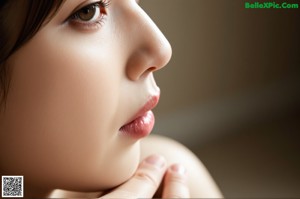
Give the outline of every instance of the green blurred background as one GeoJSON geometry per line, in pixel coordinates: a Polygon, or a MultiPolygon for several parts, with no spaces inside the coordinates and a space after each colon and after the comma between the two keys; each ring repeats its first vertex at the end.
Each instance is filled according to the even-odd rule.
{"type": "MultiPolygon", "coordinates": [[[[300,16],[300,9],[245,9],[245,2],[255,1],[229,0],[142,0],[141,5],[159,27],[171,43],[173,50],[173,56],[168,66],[155,74],[156,80],[162,91],[160,103],[155,110],[156,118],[156,125],[153,132],[171,137],[183,143],[195,152],[209,170],[226,197],[251,198],[255,197],[264,198],[283,198],[300,197],[300,93],[300,32],[299,28],[300,16]]],[[[300,5],[300,1],[286,1],[300,5]]]]}

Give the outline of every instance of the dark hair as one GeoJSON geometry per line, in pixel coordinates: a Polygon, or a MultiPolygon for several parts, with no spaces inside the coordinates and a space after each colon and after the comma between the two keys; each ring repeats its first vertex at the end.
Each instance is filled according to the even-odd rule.
{"type": "Polygon", "coordinates": [[[6,61],[11,55],[35,35],[35,34],[41,27],[45,22],[45,20],[50,18],[56,13],[58,9],[62,4],[63,0],[1,0],[0,3],[0,107],[3,103],[5,104],[8,93],[10,80],[10,70],[6,61]]]}

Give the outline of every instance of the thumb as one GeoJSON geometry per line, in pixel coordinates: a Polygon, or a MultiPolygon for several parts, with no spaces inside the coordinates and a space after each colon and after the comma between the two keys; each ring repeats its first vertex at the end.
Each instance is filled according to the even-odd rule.
{"type": "Polygon", "coordinates": [[[146,158],[145,160],[141,162],[135,174],[126,182],[106,195],[102,196],[104,198],[152,198],[159,186],[166,170],[166,163],[165,159],[161,156],[157,155],[153,155],[146,158]]]}

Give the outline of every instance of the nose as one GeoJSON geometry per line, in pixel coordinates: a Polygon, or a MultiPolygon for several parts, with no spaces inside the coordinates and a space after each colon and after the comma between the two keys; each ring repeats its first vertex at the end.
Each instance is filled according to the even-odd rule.
{"type": "Polygon", "coordinates": [[[130,80],[135,81],[141,78],[146,76],[150,73],[154,71],[158,70],[164,67],[169,61],[171,57],[172,51],[170,44],[162,33],[146,13],[136,4],[133,4],[128,8],[127,13],[128,20],[126,30],[128,30],[128,34],[126,39],[128,48],[130,48],[130,52],[126,66],[126,75],[130,80]]]}

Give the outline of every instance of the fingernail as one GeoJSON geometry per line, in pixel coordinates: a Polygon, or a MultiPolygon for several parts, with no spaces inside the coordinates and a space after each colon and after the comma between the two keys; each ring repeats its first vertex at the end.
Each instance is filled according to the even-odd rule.
{"type": "Polygon", "coordinates": [[[165,161],[163,157],[158,155],[152,155],[148,157],[147,157],[145,161],[149,164],[156,166],[157,168],[161,168],[165,165],[165,161]]]}
{"type": "Polygon", "coordinates": [[[181,175],[186,175],[186,170],[184,166],[180,164],[175,164],[171,166],[171,169],[172,171],[177,173],[181,175]]]}

